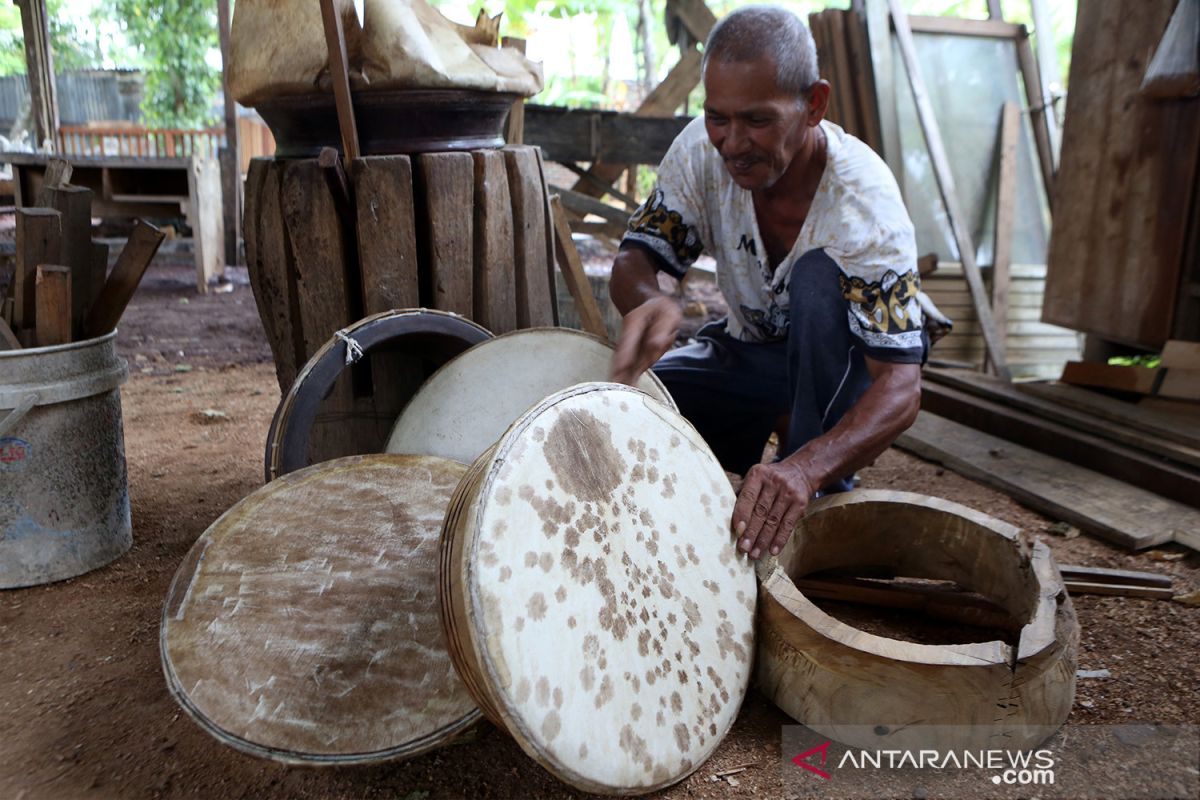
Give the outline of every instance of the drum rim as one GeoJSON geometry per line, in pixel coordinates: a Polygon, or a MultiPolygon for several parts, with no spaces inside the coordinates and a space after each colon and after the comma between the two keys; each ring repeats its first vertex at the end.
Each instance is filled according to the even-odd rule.
{"type": "MultiPolygon", "coordinates": [[[[309,465],[294,466],[295,452],[305,453],[315,417],[321,401],[347,367],[345,359],[346,343],[335,333],[302,367],[276,409],[267,433],[264,457],[264,474],[266,483],[309,465]],[[300,393],[310,379],[321,380],[320,391],[310,408],[302,407],[300,393]]],[[[464,348],[441,365],[438,369],[476,345],[495,337],[486,328],[461,315],[435,309],[416,308],[412,309],[394,309],[367,316],[338,332],[345,336],[356,337],[365,354],[382,345],[411,336],[427,335],[451,337],[462,337],[464,348]],[[415,321],[429,322],[428,328],[414,325],[415,321]]]]}
{"type": "Polygon", "coordinates": [[[208,533],[244,505],[262,500],[257,494],[271,487],[272,491],[285,491],[291,484],[303,482],[319,471],[352,466],[349,462],[397,462],[426,459],[451,460],[430,456],[380,453],[348,456],[317,463],[286,474],[266,484],[240,500],[218,517],[192,545],[173,576],[162,605],[159,629],[159,658],[169,694],[197,725],[220,742],[244,753],[291,765],[346,765],[380,763],[392,760],[414,758],[446,744],[478,723],[483,717],[478,705],[465,715],[438,729],[402,744],[377,750],[340,754],[312,754],[261,744],[230,732],[205,715],[183,689],[181,681],[168,652],[167,631],[172,603],[182,588],[179,584],[195,550],[201,548],[198,558],[202,559],[212,540],[208,533]]]}
{"type": "MultiPolygon", "coordinates": [[[[540,326],[520,329],[494,336],[476,344],[445,362],[424,382],[414,394],[412,400],[398,416],[389,434],[386,447],[391,449],[393,440],[401,420],[421,393],[431,391],[435,381],[445,380],[444,374],[461,359],[478,357],[477,353],[472,353],[478,346],[495,342],[507,341],[512,338],[538,333],[550,333],[564,337],[568,335],[599,344],[615,353],[615,347],[606,339],[586,331],[556,326],[540,326]]],[[[660,378],[651,369],[643,373],[663,396],[655,397],[637,387],[631,387],[647,394],[679,414],[679,410],[674,399],[660,378]]],[[[604,381],[591,381],[585,383],[601,383],[604,381]]],[[[519,416],[509,427],[517,423],[519,416]]]]}
{"type": "MultiPolygon", "coordinates": [[[[744,682],[737,694],[731,693],[732,712],[714,740],[713,747],[686,772],[673,773],[665,780],[648,786],[622,787],[599,783],[583,776],[557,756],[551,756],[539,745],[540,739],[519,715],[513,713],[509,696],[497,688],[502,682],[479,628],[478,582],[475,578],[476,555],[480,536],[479,498],[490,496],[487,490],[495,479],[508,445],[544,411],[572,397],[601,390],[616,390],[630,393],[666,406],[643,391],[629,385],[606,382],[590,382],[572,386],[548,396],[521,415],[490,450],[484,453],[476,463],[485,462],[464,510],[466,521],[460,527],[463,541],[456,543],[457,556],[451,567],[469,598],[462,602],[469,625],[465,626],[470,652],[466,654],[469,667],[480,671],[486,700],[472,694],[489,719],[507,731],[524,752],[562,781],[585,791],[610,795],[639,795],[654,792],[679,783],[700,769],[717,749],[737,721],[754,673],[753,660],[748,664],[744,682]]],[[[695,429],[677,410],[671,409],[673,422],[695,429]]],[[[717,469],[725,480],[724,472],[718,465],[717,469]]],[[[752,622],[752,630],[756,630],[758,623],[752,622]]],[[[447,539],[444,527],[443,542],[447,539]]]]}

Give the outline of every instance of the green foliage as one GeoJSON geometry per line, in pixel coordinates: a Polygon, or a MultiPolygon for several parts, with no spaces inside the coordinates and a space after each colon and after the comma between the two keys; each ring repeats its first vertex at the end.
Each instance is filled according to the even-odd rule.
{"type": "Polygon", "coordinates": [[[207,61],[210,52],[219,47],[215,4],[198,0],[104,0],[104,7],[109,17],[120,21],[121,27],[143,61],[146,76],[145,95],[142,106],[145,123],[151,126],[180,127],[206,127],[216,120],[213,104],[220,88],[220,72],[207,61]]]}
{"type": "Polygon", "coordinates": [[[23,47],[23,39],[19,9],[11,3],[0,3],[0,76],[5,76],[22,74],[26,71],[23,47]]]}
{"type": "MultiPolygon", "coordinates": [[[[48,0],[47,7],[52,56],[56,72],[97,68],[103,65],[104,57],[99,40],[80,25],[80,21],[72,17],[63,0],[48,0]]],[[[24,74],[26,70],[23,29],[19,7],[11,3],[0,3],[0,76],[24,74]]]]}
{"type": "Polygon", "coordinates": [[[1161,355],[1157,354],[1138,354],[1140,355],[1118,356],[1109,357],[1107,364],[1111,365],[1122,366],[1136,366],[1150,368],[1158,368],[1161,364],[1161,355]]]}

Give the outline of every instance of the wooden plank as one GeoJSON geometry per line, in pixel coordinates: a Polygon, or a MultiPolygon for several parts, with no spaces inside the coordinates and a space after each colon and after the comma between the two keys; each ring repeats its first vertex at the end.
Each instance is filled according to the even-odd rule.
{"type": "MultiPolygon", "coordinates": [[[[632,113],[589,109],[576,109],[526,104],[525,108],[524,135],[525,142],[542,148],[545,159],[557,162],[587,162],[600,161],[625,164],[658,164],[676,137],[692,119],[686,116],[638,116],[632,113]]],[[[601,190],[606,191],[610,181],[601,181],[601,190]]]]}
{"type": "Polygon", "coordinates": [[[15,330],[32,326],[35,319],[36,299],[35,290],[37,265],[44,263],[57,263],[61,261],[62,215],[58,210],[47,208],[17,208],[15,226],[16,250],[13,283],[13,297],[14,301],[12,326],[15,330]]]}
{"type": "Polygon", "coordinates": [[[224,254],[225,250],[221,196],[220,170],[217,161],[212,158],[193,156],[189,173],[189,188],[188,221],[193,230],[194,261],[196,268],[197,292],[207,293],[209,284],[224,272],[225,263],[224,254]]]}
{"type": "Polygon", "coordinates": [[[706,42],[710,33],[717,21],[715,16],[703,0],[673,0],[671,7],[672,14],[682,21],[688,32],[695,41],[702,43],[706,42]]]}
{"type": "Polygon", "coordinates": [[[320,0],[323,27],[328,56],[328,63],[341,135],[342,152],[347,160],[351,162],[360,157],[359,142],[349,83],[349,63],[342,21],[334,0],[320,0]]]}
{"type": "Polygon", "coordinates": [[[93,289],[94,269],[94,256],[91,237],[91,211],[92,191],[71,184],[58,187],[48,187],[44,190],[51,206],[61,213],[62,234],[58,264],[69,267],[72,271],[72,319],[81,327],[88,308],[98,289],[93,289]]]}
{"type": "Polygon", "coordinates": [[[536,152],[529,146],[509,146],[504,151],[513,211],[514,259],[517,323],[519,328],[554,326],[552,290],[549,279],[552,262],[548,265],[547,237],[549,232],[543,199],[544,191],[536,152]]]}
{"type": "Polygon", "coordinates": [[[899,184],[904,185],[903,155],[900,143],[899,123],[895,77],[887,0],[865,0],[865,19],[875,87],[875,95],[881,131],[881,153],[899,184]]]}
{"type": "MultiPolygon", "coordinates": [[[[1200,436],[1191,444],[1180,440],[1176,429],[1169,425],[1156,429],[1140,430],[1129,422],[1139,407],[1129,403],[1119,404],[1130,408],[1130,415],[1114,420],[1063,404],[1034,393],[1035,388],[1046,384],[1014,384],[960,370],[949,370],[926,368],[923,372],[923,386],[938,384],[965,392],[984,399],[1003,404],[1011,409],[1033,414],[1044,420],[1093,435],[1168,459],[1179,464],[1200,467],[1200,436]]],[[[1200,424],[1196,432],[1200,434],[1200,424]]]]}
{"type": "Polygon", "coordinates": [[[882,150],[882,144],[874,78],[865,19],[861,14],[851,11],[845,19],[850,58],[854,77],[854,90],[860,118],[863,123],[858,137],[879,154],[882,150]]]}
{"type": "Polygon", "coordinates": [[[1200,530],[1200,511],[1102,475],[921,411],[916,422],[898,441],[896,445],[925,459],[940,463],[963,475],[1003,491],[1033,509],[1073,525],[1085,532],[1130,549],[1142,549],[1173,541],[1175,531],[1200,530]]]}
{"type": "Polygon", "coordinates": [[[1066,580],[1078,582],[1104,583],[1126,585],[1137,585],[1164,588],[1169,588],[1172,584],[1172,577],[1151,572],[1105,568],[1068,565],[1060,565],[1060,572],[1066,580]]]}
{"type": "Polygon", "coordinates": [[[850,65],[845,17],[851,12],[828,8],[824,13],[826,17],[826,29],[829,43],[833,56],[838,83],[838,91],[841,113],[846,122],[845,129],[859,138],[864,138],[862,133],[864,125],[859,115],[855,96],[854,72],[850,65]]]}
{"type": "Polygon", "coordinates": [[[503,152],[493,150],[473,152],[475,174],[474,223],[475,242],[473,275],[474,291],[474,319],[497,335],[517,330],[513,212],[507,169],[503,152]]]}
{"type": "Polygon", "coordinates": [[[36,272],[36,338],[38,347],[44,347],[69,343],[72,339],[73,272],[69,267],[50,265],[38,265],[36,272]]]}
{"type": "Polygon", "coordinates": [[[474,244],[473,221],[474,185],[474,161],[469,153],[420,154],[417,159],[420,188],[419,196],[423,198],[426,215],[422,232],[428,244],[432,307],[472,318],[474,312],[473,285],[474,244]]]}
{"type": "Polygon", "coordinates": [[[46,143],[51,151],[55,150],[59,123],[59,111],[46,0],[13,0],[20,10],[33,125],[32,137],[35,150],[41,150],[46,143]]]}
{"type": "Polygon", "coordinates": [[[584,330],[605,339],[609,336],[600,310],[592,293],[577,250],[571,237],[571,232],[559,198],[552,195],[551,202],[558,264],[573,299],[584,330]]]}
{"type": "Polygon", "coordinates": [[[1178,340],[1169,340],[1164,346],[1161,356],[1161,366],[1171,368],[1200,369],[1200,342],[1193,342],[1178,340]]]}
{"type": "Polygon", "coordinates": [[[1196,96],[1200,91],[1200,47],[1197,43],[1200,39],[1200,0],[1179,0],[1171,17],[1167,28],[1151,60],[1140,88],[1145,96],[1157,99],[1181,99],[1196,96]]]}
{"type": "Polygon", "coordinates": [[[1030,120],[1041,173],[1048,201],[1053,212],[1053,190],[1056,170],[1049,126],[1045,91],[1027,32],[1022,25],[1021,34],[1016,40],[1017,55],[1027,98],[1030,98],[1030,120]]]}
{"type": "Polygon", "coordinates": [[[1020,119],[1018,107],[1012,103],[1005,103],[1002,110],[998,141],[998,165],[997,198],[995,219],[994,260],[992,274],[992,309],[998,328],[1008,331],[1009,298],[1011,279],[1010,273],[1016,193],[1016,161],[1020,119]]]}
{"type": "Polygon", "coordinates": [[[542,190],[543,204],[547,229],[546,243],[547,253],[546,261],[547,271],[547,290],[550,295],[550,301],[554,326],[559,325],[559,314],[557,301],[556,278],[556,263],[557,255],[556,232],[552,202],[546,178],[545,166],[540,148],[535,148],[538,166],[538,175],[542,190]]]}
{"type": "MultiPolygon", "coordinates": [[[[237,104],[229,85],[229,78],[231,62],[230,39],[231,21],[230,0],[217,0],[217,26],[222,65],[221,70],[225,144],[217,153],[220,165],[223,203],[223,227],[225,235],[225,264],[236,264],[239,256],[238,243],[241,236],[242,205],[241,150],[237,112],[237,104]]],[[[138,137],[139,150],[145,143],[145,137],[138,137]]]]}
{"type": "Polygon", "coordinates": [[[358,250],[366,315],[397,308],[415,308],[420,306],[419,274],[412,166],[410,158],[404,155],[359,158],[351,166],[357,216],[358,250]]]}
{"type": "Polygon", "coordinates": [[[1085,467],[1184,504],[1200,508],[1200,471],[1193,466],[1181,465],[1085,431],[1064,427],[1055,422],[1045,420],[1034,414],[933,382],[924,382],[922,388],[921,408],[939,416],[1077,465],[1085,467]]]}
{"type": "MultiPolygon", "coordinates": [[[[524,142],[525,97],[513,101],[505,126],[505,142],[509,144],[520,144],[524,142]]],[[[503,37],[501,41],[502,47],[515,49],[522,54],[526,53],[527,43],[524,38],[512,37],[503,37]]]]}
{"type": "Polygon", "coordinates": [[[1010,375],[1005,359],[1004,346],[991,315],[990,304],[975,260],[975,250],[968,225],[960,204],[953,176],[942,140],[938,123],[928,96],[922,70],[918,61],[906,14],[899,0],[888,0],[903,61],[908,71],[909,81],[921,126],[925,135],[934,172],[959,252],[965,277],[969,286],[986,347],[998,375],[1008,379],[1010,375]]]}
{"type": "Polygon", "coordinates": [[[73,172],[70,162],[62,158],[50,158],[47,163],[45,172],[43,176],[42,190],[39,194],[37,205],[43,207],[49,207],[49,199],[45,192],[45,188],[58,188],[69,183],[73,172]]]}
{"type": "Polygon", "coordinates": [[[1022,25],[1005,22],[999,19],[982,20],[948,16],[932,16],[908,15],[908,27],[912,32],[926,34],[940,34],[958,36],[968,36],[988,38],[1013,39],[1020,35],[1023,29],[1022,25]]]}
{"type": "Polygon", "coordinates": [[[1084,594],[1170,600],[1174,597],[1175,591],[1171,589],[1134,585],[1126,585],[1107,583],[1098,583],[1071,581],[1066,583],[1069,594],[1084,594]]]}
{"type": "Polygon", "coordinates": [[[0,317],[0,351],[9,350],[21,349],[22,345],[12,330],[7,321],[0,317]]]}
{"type": "Polygon", "coordinates": [[[164,233],[156,227],[140,219],[135,221],[134,227],[109,276],[90,310],[84,328],[85,336],[89,338],[102,335],[115,329],[123,313],[165,237],[164,233]]]}

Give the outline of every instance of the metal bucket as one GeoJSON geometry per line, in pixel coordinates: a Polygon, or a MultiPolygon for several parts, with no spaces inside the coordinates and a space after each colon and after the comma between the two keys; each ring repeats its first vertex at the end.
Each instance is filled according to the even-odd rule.
{"type": "Polygon", "coordinates": [[[0,352],[0,589],[31,586],[73,577],[109,563],[128,550],[132,542],[119,387],[127,379],[126,363],[116,356],[114,332],[102,337],[64,345],[0,352]]]}

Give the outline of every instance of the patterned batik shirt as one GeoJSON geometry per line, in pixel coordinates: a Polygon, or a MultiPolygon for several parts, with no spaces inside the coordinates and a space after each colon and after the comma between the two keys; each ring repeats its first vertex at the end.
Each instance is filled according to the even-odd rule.
{"type": "Polygon", "coordinates": [[[853,335],[862,342],[867,355],[882,361],[920,363],[922,356],[922,313],[916,297],[919,289],[914,231],[896,182],[885,163],[867,146],[828,120],[821,123],[827,142],[827,163],[804,224],[790,253],[773,273],[758,227],[751,192],[736,185],[708,138],[702,117],[693,120],[673,143],[660,166],[655,191],[632,216],[622,246],[638,245],[652,251],[660,268],[680,278],[704,251],[717,261],[717,284],[729,307],[726,329],[732,337],[750,342],[786,339],[789,328],[789,294],[793,266],[804,254],[821,248],[838,265],[848,324],[853,335]]]}

